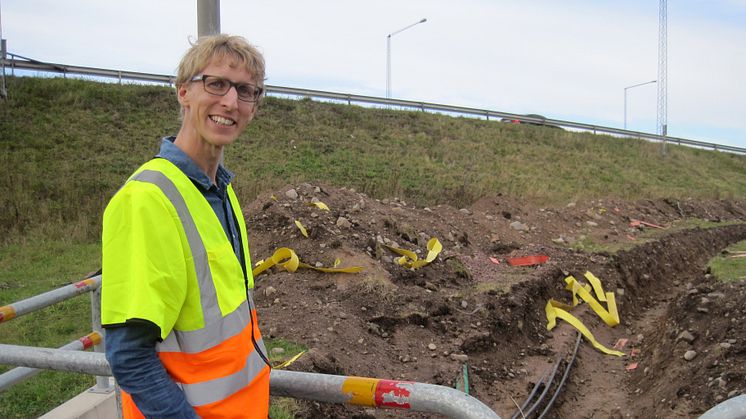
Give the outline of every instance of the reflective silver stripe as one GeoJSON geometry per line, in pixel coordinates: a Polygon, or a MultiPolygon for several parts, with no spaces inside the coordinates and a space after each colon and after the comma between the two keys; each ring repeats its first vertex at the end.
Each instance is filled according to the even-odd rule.
{"type": "Polygon", "coordinates": [[[164,341],[157,344],[156,349],[159,352],[175,352],[196,353],[201,352],[222,343],[223,341],[240,333],[249,325],[249,309],[248,302],[244,301],[237,309],[223,318],[215,324],[206,324],[204,328],[199,329],[192,331],[185,331],[173,330],[164,341]]]}
{"type": "Polygon", "coordinates": [[[267,366],[256,351],[252,351],[247,358],[247,361],[243,369],[233,374],[216,379],[192,384],[179,384],[184,392],[189,403],[194,406],[199,406],[208,404],[223,400],[238,391],[247,387],[250,382],[267,366]]]}
{"type": "Polygon", "coordinates": [[[206,250],[193,218],[181,194],[171,180],[160,171],[144,170],[132,177],[133,180],[150,183],[158,186],[176,210],[181,221],[190,247],[200,291],[200,298],[205,325],[217,323],[222,318],[217,299],[216,292],[210,269],[206,250]]]}
{"type": "Polygon", "coordinates": [[[249,302],[249,309],[251,310],[255,310],[256,308],[253,301],[253,289],[249,289],[248,291],[247,289],[247,298],[249,302]]]}

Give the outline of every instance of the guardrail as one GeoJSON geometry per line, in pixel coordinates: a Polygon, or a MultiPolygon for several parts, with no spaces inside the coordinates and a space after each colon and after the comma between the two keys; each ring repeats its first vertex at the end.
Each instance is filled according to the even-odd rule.
{"type": "MultiPolygon", "coordinates": [[[[746,148],[725,145],[676,137],[665,136],[638,131],[627,130],[604,126],[562,120],[538,118],[526,115],[483,109],[449,105],[427,102],[403,100],[316,90],[267,85],[266,90],[269,95],[285,95],[323,99],[345,102],[350,105],[354,103],[361,104],[390,106],[423,111],[452,113],[458,115],[481,118],[517,120],[524,123],[555,126],[618,136],[674,143],[680,145],[746,154],[746,148]]],[[[3,66],[15,69],[112,78],[118,79],[120,83],[124,80],[129,80],[168,84],[174,84],[175,76],[115,70],[43,62],[8,53],[9,58],[2,59],[3,66]]]]}
{"type": "MultiPolygon", "coordinates": [[[[402,409],[420,412],[439,414],[454,418],[477,419],[501,419],[498,415],[479,400],[453,388],[423,383],[360,377],[352,377],[272,369],[270,377],[270,394],[324,402],[383,408],[402,409]]],[[[37,374],[40,368],[97,375],[97,385],[91,390],[102,393],[110,392],[114,389],[110,384],[111,369],[104,355],[104,340],[100,320],[100,297],[101,275],[97,275],[75,283],[7,305],[0,306],[0,324],[87,292],[91,292],[93,332],[58,349],[0,344],[0,364],[13,365],[18,367],[0,375],[0,392],[37,374]],[[95,353],[80,352],[94,346],[95,353]]]]}

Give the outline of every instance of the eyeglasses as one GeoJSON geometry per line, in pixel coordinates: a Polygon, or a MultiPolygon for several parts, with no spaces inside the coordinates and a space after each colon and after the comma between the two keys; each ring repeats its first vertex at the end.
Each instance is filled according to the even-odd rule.
{"type": "Polygon", "coordinates": [[[207,92],[214,95],[223,96],[227,94],[231,87],[235,87],[237,93],[238,99],[244,102],[257,102],[263,93],[263,88],[247,83],[235,83],[229,80],[217,76],[207,75],[197,75],[190,82],[202,81],[204,89],[207,92]]]}

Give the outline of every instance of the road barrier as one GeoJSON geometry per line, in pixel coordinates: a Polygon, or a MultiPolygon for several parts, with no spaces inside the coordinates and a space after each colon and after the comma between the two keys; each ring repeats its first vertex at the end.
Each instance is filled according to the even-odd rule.
{"type": "MultiPolygon", "coordinates": [[[[502,119],[536,125],[557,126],[570,129],[610,135],[671,143],[693,147],[746,154],[746,148],[725,145],[676,137],[666,136],[642,132],[562,120],[540,118],[535,116],[517,114],[498,111],[449,105],[418,101],[412,101],[316,90],[267,85],[266,92],[271,95],[321,99],[343,102],[349,105],[356,104],[376,105],[439,113],[445,113],[471,117],[500,120],[502,119]]],[[[7,53],[9,57],[2,60],[2,65],[11,69],[46,72],[118,79],[120,84],[125,80],[173,85],[176,76],[96,68],[42,62],[13,54],[7,53]]]]}
{"type": "MultiPolygon", "coordinates": [[[[453,388],[423,383],[289,371],[273,369],[270,378],[270,394],[274,395],[332,403],[337,403],[380,408],[404,409],[413,411],[439,414],[454,418],[479,419],[500,419],[496,413],[477,399],[453,388]]],[[[91,390],[102,393],[114,390],[110,383],[111,370],[103,352],[105,344],[100,322],[100,296],[101,274],[24,300],[0,307],[0,324],[10,320],[87,292],[91,292],[93,332],[86,336],[58,349],[0,344],[0,364],[19,366],[0,376],[0,392],[37,374],[40,369],[46,369],[91,374],[97,376],[97,385],[91,390]],[[80,352],[92,346],[95,352],[80,352]]]]}

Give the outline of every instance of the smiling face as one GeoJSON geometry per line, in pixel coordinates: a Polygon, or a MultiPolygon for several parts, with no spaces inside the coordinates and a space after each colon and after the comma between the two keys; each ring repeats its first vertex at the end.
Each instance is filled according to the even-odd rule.
{"type": "MultiPolygon", "coordinates": [[[[239,100],[235,88],[231,87],[224,97],[206,92],[202,80],[182,84],[178,89],[178,98],[183,110],[183,121],[178,140],[190,156],[195,157],[190,151],[195,151],[198,157],[208,151],[210,156],[219,154],[224,146],[233,143],[244,130],[255,114],[257,103],[246,102],[239,100]]],[[[220,77],[235,83],[256,83],[244,64],[230,56],[219,56],[213,58],[199,74],[203,74],[220,77]]]]}

